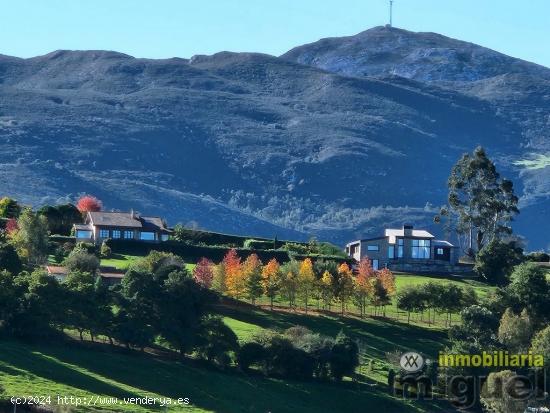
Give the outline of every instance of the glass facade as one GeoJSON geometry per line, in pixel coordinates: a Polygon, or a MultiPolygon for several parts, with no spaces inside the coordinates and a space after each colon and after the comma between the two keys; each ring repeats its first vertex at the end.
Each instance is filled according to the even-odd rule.
{"type": "Polygon", "coordinates": [[[153,232],[140,232],[140,239],[143,240],[150,241],[154,241],[155,239],[155,233],[153,232]]]}
{"type": "Polygon", "coordinates": [[[430,259],[430,251],[431,241],[423,239],[412,239],[412,246],[411,255],[413,259],[430,259]]]}
{"type": "Polygon", "coordinates": [[[403,254],[404,242],[403,238],[399,238],[398,241],[398,258],[403,258],[403,254]]]}
{"type": "Polygon", "coordinates": [[[76,233],[76,238],[87,239],[91,239],[92,237],[92,231],[88,230],[77,230],[76,233]]]}

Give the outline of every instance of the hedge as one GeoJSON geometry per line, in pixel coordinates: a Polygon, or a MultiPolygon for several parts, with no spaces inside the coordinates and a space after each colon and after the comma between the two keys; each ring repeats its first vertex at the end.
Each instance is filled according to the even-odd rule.
{"type": "Polygon", "coordinates": [[[49,238],[51,242],[62,243],[67,243],[67,242],[71,243],[76,244],[76,238],[73,236],[68,236],[55,234],[50,236],[49,238]]]}
{"type": "MultiPolygon", "coordinates": [[[[264,242],[269,245],[269,248],[273,248],[274,242],[277,249],[284,245],[288,241],[282,241],[260,237],[255,237],[252,239],[248,236],[242,236],[226,234],[214,232],[183,228],[178,231],[180,236],[183,235],[182,241],[188,241],[194,244],[198,244],[201,243],[209,245],[227,245],[246,248],[246,247],[255,248],[255,247],[245,245],[249,241],[253,241],[264,242]]],[[[256,248],[258,249],[267,249],[265,248],[256,248]]]]}
{"type": "Polygon", "coordinates": [[[284,244],[280,241],[270,240],[248,239],[244,241],[243,247],[246,248],[260,250],[264,250],[277,249],[284,244]]]}
{"type": "MultiPolygon", "coordinates": [[[[171,240],[158,243],[148,243],[136,240],[124,240],[120,239],[114,240],[110,239],[108,243],[113,253],[135,255],[147,255],[151,250],[170,252],[182,257],[186,262],[197,262],[200,258],[204,257],[216,262],[221,262],[229,249],[227,246],[211,246],[193,245],[171,240]]],[[[244,259],[255,252],[262,261],[266,262],[275,257],[280,262],[286,262],[291,259],[286,251],[272,250],[257,250],[241,248],[235,248],[240,257],[244,259]]]]}
{"type": "MultiPolygon", "coordinates": [[[[204,257],[215,262],[221,262],[229,249],[227,246],[212,246],[194,245],[172,240],[166,241],[159,243],[149,243],[137,240],[111,239],[107,242],[113,253],[133,255],[146,255],[152,250],[170,252],[182,257],[186,262],[196,262],[204,257]]],[[[310,258],[314,261],[322,259],[327,260],[334,260],[340,262],[352,262],[337,256],[313,255],[300,255],[290,254],[286,251],[282,250],[260,250],[248,248],[235,248],[241,259],[245,259],[250,255],[254,253],[265,263],[274,258],[281,263],[289,262],[291,258],[300,259],[310,258]]]]}

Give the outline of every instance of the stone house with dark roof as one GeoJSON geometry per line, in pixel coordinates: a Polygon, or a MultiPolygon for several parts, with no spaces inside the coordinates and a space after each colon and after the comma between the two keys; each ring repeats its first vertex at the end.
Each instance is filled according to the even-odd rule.
{"type": "Polygon", "coordinates": [[[74,224],[74,231],[77,242],[92,242],[99,245],[104,239],[120,239],[137,240],[147,242],[159,242],[168,240],[171,233],[163,219],[159,217],[142,216],[132,211],[130,212],[87,212],[85,219],[84,224],[74,224]]]}
{"type": "Polygon", "coordinates": [[[430,232],[420,229],[414,229],[412,225],[405,224],[401,229],[386,229],[383,236],[353,241],[346,245],[345,250],[348,256],[358,261],[366,257],[370,260],[374,269],[388,268],[395,271],[414,272],[427,272],[442,273],[471,271],[470,267],[463,267],[458,264],[459,254],[459,249],[447,240],[437,240],[430,232]]]}

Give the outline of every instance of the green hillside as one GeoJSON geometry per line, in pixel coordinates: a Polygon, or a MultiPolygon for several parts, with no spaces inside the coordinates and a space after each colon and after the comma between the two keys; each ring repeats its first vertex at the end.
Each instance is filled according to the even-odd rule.
{"type": "MultiPolygon", "coordinates": [[[[342,328],[360,342],[363,366],[359,369],[358,382],[347,381],[340,383],[298,382],[245,375],[234,369],[222,372],[192,361],[182,362],[172,356],[134,352],[127,353],[118,348],[114,349],[105,344],[75,343],[50,345],[42,344],[24,344],[13,341],[0,341],[0,382],[6,396],[40,395],[89,397],[93,396],[116,397],[120,400],[125,397],[151,397],[190,398],[191,405],[181,407],[170,407],[167,411],[212,412],[360,412],[367,408],[382,412],[423,412],[442,411],[439,406],[432,404],[413,404],[392,398],[387,392],[383,383],[386,369],[385,352],[393,350],[418,349],[433,355],[445,342],[445,334],[440,331],[370,319],[363,320],[333,316],[310,316],[264,311],[243,305],[238,307],[223,307],[219,310],[225,317],[225,321],[237,334],[240,340],[244,341],[262,328],[283,329],[298,324],[320,333],[334,335],[342,328]],[[370,359],[378,360],[372,371],[367,371],[365,364],[370,359]]],[[[164,411],[163,409],[120,404],[97,407],[85,406],[62,411],[106,411],[127,412],[164,411]]]]}

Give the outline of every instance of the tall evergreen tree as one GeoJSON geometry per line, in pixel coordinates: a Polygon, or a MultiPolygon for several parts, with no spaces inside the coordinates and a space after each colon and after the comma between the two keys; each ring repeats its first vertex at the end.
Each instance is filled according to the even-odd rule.
{"type": "Polygon", "coordinates": [[[448,200],[450,212],[456,216],[456,230],[459,234],[467,236],[469,250],[479,251],[487,242],[512,232],[510,224],[513,218],[519,211],[517,207],[518,199],[514,192],[512,181],[500,177],[493,162],[482,147],[478,147],[470,154],[464,154],[453,167],[448,182],[449,193],[448,200]]]}

